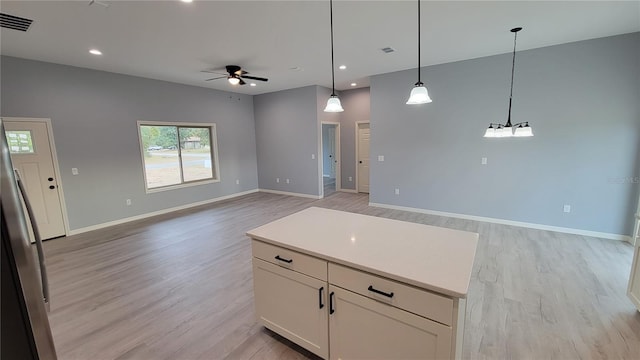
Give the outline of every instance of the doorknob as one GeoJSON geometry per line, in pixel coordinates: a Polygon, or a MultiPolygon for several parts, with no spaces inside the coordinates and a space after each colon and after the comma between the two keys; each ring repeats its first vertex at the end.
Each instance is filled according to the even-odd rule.
{"type": "Polygon", "coordinates": [[[51,176],[50,178],[49,176],[48,181],[50,181],[50,182],[54,180],[51,176]]]}
{"type": "Polygon", "coordinates": [[[50,185],[49,188],[50,189],[55,189],[55,186],[54,185],[50,185]]]}
{"type": "Polygon", "coordinates": [[[329,155],[330,159],[332,156],[333,155],[329,155]]]}
{"type": "Polygon", "coordinates": [[[362,164],[362,161],[359,161],[360,164],[362,164]]]}

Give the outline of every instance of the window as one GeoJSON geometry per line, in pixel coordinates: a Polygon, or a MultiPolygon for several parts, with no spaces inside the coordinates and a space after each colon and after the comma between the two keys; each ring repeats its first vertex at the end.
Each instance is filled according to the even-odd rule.
{"type": "Polygon", "coordinates": [[[34,147],[31,134],[31,131],[27,130],[11,131],[13,130],[6,130],[5,133],[10,153],[13,154],[34,154],[34,147]]]}
{"type": "Polygon", "coordinates": [[[219,181],[219,172],[217,148],[217,141],[215,124],[158,123],[154,122],[138,122],[139,137],[144,167],[144,178],[147,192],[162,190],[190,185],[219,181]]]}

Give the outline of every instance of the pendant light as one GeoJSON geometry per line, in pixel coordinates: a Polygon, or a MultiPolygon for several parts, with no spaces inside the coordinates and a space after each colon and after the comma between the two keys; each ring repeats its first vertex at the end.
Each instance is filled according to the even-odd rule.
{"type": "Polygon", "coordinates": [[[343,112],[344,110],[341,105],[340,101],[338,97],[335,93],[335,82],[334,59],[333,31],[332,0],[330,0],[330,13],[331,35],[331,57],[332,79],[332,93],[330,97],[327,102],[324,112],[343,112]]]}
{"type": "Polygon", "coordinates": [[[514,44],[512,62],[512,71],[508,115],[507,121],[505,125],[500,124],[490,123],[489,128],[485,131],[484,137],[529,137],[534,136],[531,128],[527,122],[523,122],[512,125],[511,120],[511,115],[512,99],[514,75],[517,33],[522,30],[522,27],[517,27],[510,30],[514,35],[514,44]]]}
{"type": "Polygon", "coordinates": [[[415,83],[415,87],[411,90],[410,97],[406,103],[411,105],[416,104],[420,104],[431,103],[432,101],[429,96],[426,88],[421,81],[420,74],[421,71],[420,66],[420,57],[421,53],[420,34],[421,33],[420,28],[420,0],[418,0],[418,64],[417,68],[418,74],[418,82],[415,83]]]}

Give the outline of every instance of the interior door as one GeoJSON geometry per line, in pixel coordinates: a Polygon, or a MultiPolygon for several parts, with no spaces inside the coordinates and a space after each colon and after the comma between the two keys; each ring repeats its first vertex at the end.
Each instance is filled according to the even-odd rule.
{"type": "Polygon", "coordinates": [[[370,132],[369,123],[364,124],[359,124],[358,129],[358,164],[357,168],[358,174],[358,192],[369,193],[369,177],[370,139],[370,132]]]}
{"type": "Polygon", "coordinates": [[[638,210],[635,216],[635,224],[633,236],[634,246],[634,257],[632,265],[627,295],[636,306],[636,307],[640,312],[640,200],[639,198],[638,210]]]}
{"type": "Polygon", "coordinates": [[[12,162],[15,169],[17,169],[25,187],[27,195],[31,204],[37,225],[42,239],[47,239],[65,235],[65,231],[60,196],[58,189],[58,179],[56,179],[47,123],[36,121],[4,121],[5,133],[9,147],[12,162]]]}
{"type": "Polygon", "coordinates": [[[336,166],[337,162],[336,155],[336,126],[332,126],[328,128],[329,155],[330,161],[330,178],[336,178],[336,166]]]}

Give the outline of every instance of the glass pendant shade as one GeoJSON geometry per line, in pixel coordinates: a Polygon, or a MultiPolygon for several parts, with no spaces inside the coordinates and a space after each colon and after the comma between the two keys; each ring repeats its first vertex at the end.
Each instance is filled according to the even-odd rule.
{"type": "Polygon", "coordinates": [[[428,94],[426,87],[422,84],[417,84],[412,90],[409,98],[406,104],[420,104],[431,103],[432,101],[428,94]]]}
{"type": "Polygon", "coordinates": [[[239,78],[235,77],[229,77],[228,80],[229,83],[233,85],[235,85],[239,84],[240,80],[239,78]]]}
{"type": "Polygon", "coordinates": [[[513,128],[510,126],[505,126],[499,129],[500,133],[498,137],[509,137],[513,136],[513,128]]]}
{"type": "Polygon", "coordinates": [[[336,95],[332,95],[328,100],[324,112],[343,112],[344,110],[341,105],[341,103],[339,99],[336,95]]]}
{"type": "Polygon", "coordinates": [[[532,130],[532,128],[527,124],[524,126],[520,125],[520,126],[516,128],[513,136],[518,137],[529,137],[534,136],[532,130]]]}
{"type": "Polygon", "coordinates": [[[484,135],[484,137],[496,137],[496,129],[492,126],[490,125],[487,129],[484,135]]]}

